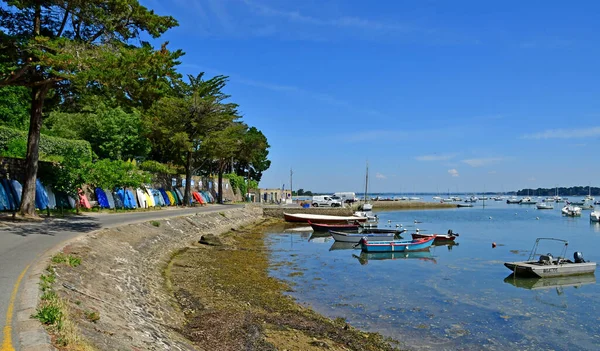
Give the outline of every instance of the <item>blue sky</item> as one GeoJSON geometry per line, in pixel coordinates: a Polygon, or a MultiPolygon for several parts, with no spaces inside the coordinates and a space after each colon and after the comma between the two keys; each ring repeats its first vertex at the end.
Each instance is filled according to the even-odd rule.
{"type": "Polygon", "coordinates": [[[159,40],[186,51],[180,70],[183,74],[204,72],[231,76],[227,91],[240,106],[246,122],[262,130],[269,140],[272,166],[264,175],[260,187],[289,187],[289,169],[294,168],[294,188],[326,192],[363,190],[366,165],[369,161],[371,191],[376,192],[464,191],[469,192],[512,190],[527,187],[546,187],[580,185],[600,186],[599,138],[600,134],[600,48],[598,44],[600,1],[511,1],[497,2],[477,1],[241,0],[142,0],[143,4],[161,14],[170,14],[181,22],[159,40]]]}

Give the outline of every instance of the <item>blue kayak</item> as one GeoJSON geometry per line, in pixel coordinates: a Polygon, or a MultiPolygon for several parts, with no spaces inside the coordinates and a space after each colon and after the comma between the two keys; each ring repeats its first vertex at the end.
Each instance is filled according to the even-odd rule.
{"type": "Polygon", "coordinates": [[[39,179],[36,179],[36,192],[35,199],[36,207],[41,210],[48,208],[49,200],[45,188],[39,179]]]}

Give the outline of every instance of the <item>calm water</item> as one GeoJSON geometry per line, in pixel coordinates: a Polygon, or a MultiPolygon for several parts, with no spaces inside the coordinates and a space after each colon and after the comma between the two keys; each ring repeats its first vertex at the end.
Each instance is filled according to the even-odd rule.
{"type": "MultiPolygon", "coordinates": [[[[369,257],[357,250],[339,248],[331,238],[313,237],[311,232],[281,232],[269,234],[268,241],[273,251],[271,275],[292,283],[294,291],[290,294],[300,302],[327,316],[345,318],[350,324],[365,330],[376,331],[399,340],[401,347],[419,350],[477,350],[482,349],[505,350],[568,350],[598,350],[600,346],[600,289],[595,277],[572,277],[565,280],[515,280],[508,277],[510,272],[502,262],[526,259],[537,237],[554,237],[569,240],[566,257],[571,258],[574,251],[582,251],[586,260],[600,261],[600,226],[589,223],[589,211],[584,211],[581,218],[567,218],[560,215],[561,204],[555,204],[555,210],[536,210],[535,206],[517,205],[486,201],[486,208],[478,207],[446,210],[378,212],[381,224],[400,223],[409,230],[403,237],[408,239],[416,227],[425,232],[445,233],[450,228],[459,233],[458,245],[431,247],[430,252],[405,258],[400,254],[369,257]],[[499,245],[492,249],[491,242],[499,245]]],[[[560,255],[562,244],[541,246],[541,251],[560,255]]]]}

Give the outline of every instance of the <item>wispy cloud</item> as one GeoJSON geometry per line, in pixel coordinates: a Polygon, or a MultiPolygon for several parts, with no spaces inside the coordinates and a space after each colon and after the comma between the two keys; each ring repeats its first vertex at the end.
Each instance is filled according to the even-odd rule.
{"type": "Polygon", "coordinates": [[[380,173],[376,173],[375,177],[378,179],[387,179],[387,175],[386,177],[385,175],[380,173]]]}
{"type": "Polygon", "coordinates": [[[458,170],[454,169],[450,169],[449,171],[448,169],[448,173],[453,177],[459,177],[459,173],[458,170]]]}
{"type": "Polygon", "coordinates": [[[527,134],[522,136],[523,139],[563,139],[580,138],[584,138],[595,137],[600,136],[600,126],[595,127],[586,128],[568,129],[553,129],[531,134],[527,134]]]}
{"type": "Polygon", "coordinates": [[[494,170],[491,171],[489,171],[488,174],[495,174],[498,172],[494,170]]]}
{"type": "Polygon", "coordinates": [[[472,167],[480,167],[488,165],[494,164],[503,160],[505,159],[502,157],[491,157],[489,158],[479,158],[467,159],[460,161],[472,167]]]}
{"type": "Polygon", "coordinates": [[[454,154],[430,154],[432,155],[428,155],[416,156],[415,159],[419,161],[446,161],[452,159],[458,155],[454,154]]]}
{"type": "Polygon", "coordinates": [[[320,18],[304,14],[298,11],[280,10],[255,1],[247,0],[242,0],[242,2],[249,6],[257,14],[264,16],[280,18],[292,22],[308,24],[319,26],[325,26],[341,28],[353,28],[363,30],[382,31],[409,32],[415,29],[411,26],[405,24],[384,22],[351,16],[345,16],[330,18],[320,18]]]}

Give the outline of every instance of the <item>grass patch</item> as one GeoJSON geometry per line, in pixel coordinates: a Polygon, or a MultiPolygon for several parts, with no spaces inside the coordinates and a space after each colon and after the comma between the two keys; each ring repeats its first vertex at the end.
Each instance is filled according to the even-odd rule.
{"type": "Polygon", "coordinates": [[[158,221],[152,221],[150,222],[151,224],[152,225],[156,227],[160,227],[161,223],[158,221]]]}
{"type": "Polygon", "coordinates": [[[85,318],[90,321],[94,323],[98,321],[100,319],[100,315],[99,312],[93,311],[84,311],[85,318]]]}
{"type": "Polygon", "coordinates": [[[81,258],[71,255],[66,255],[63,253],[58,253],[52,257],[51,260],[52,263],[59,264],[65,263],[70,266],[72,267],[76,267],[80,265],[81,263],[81,258]]]}

